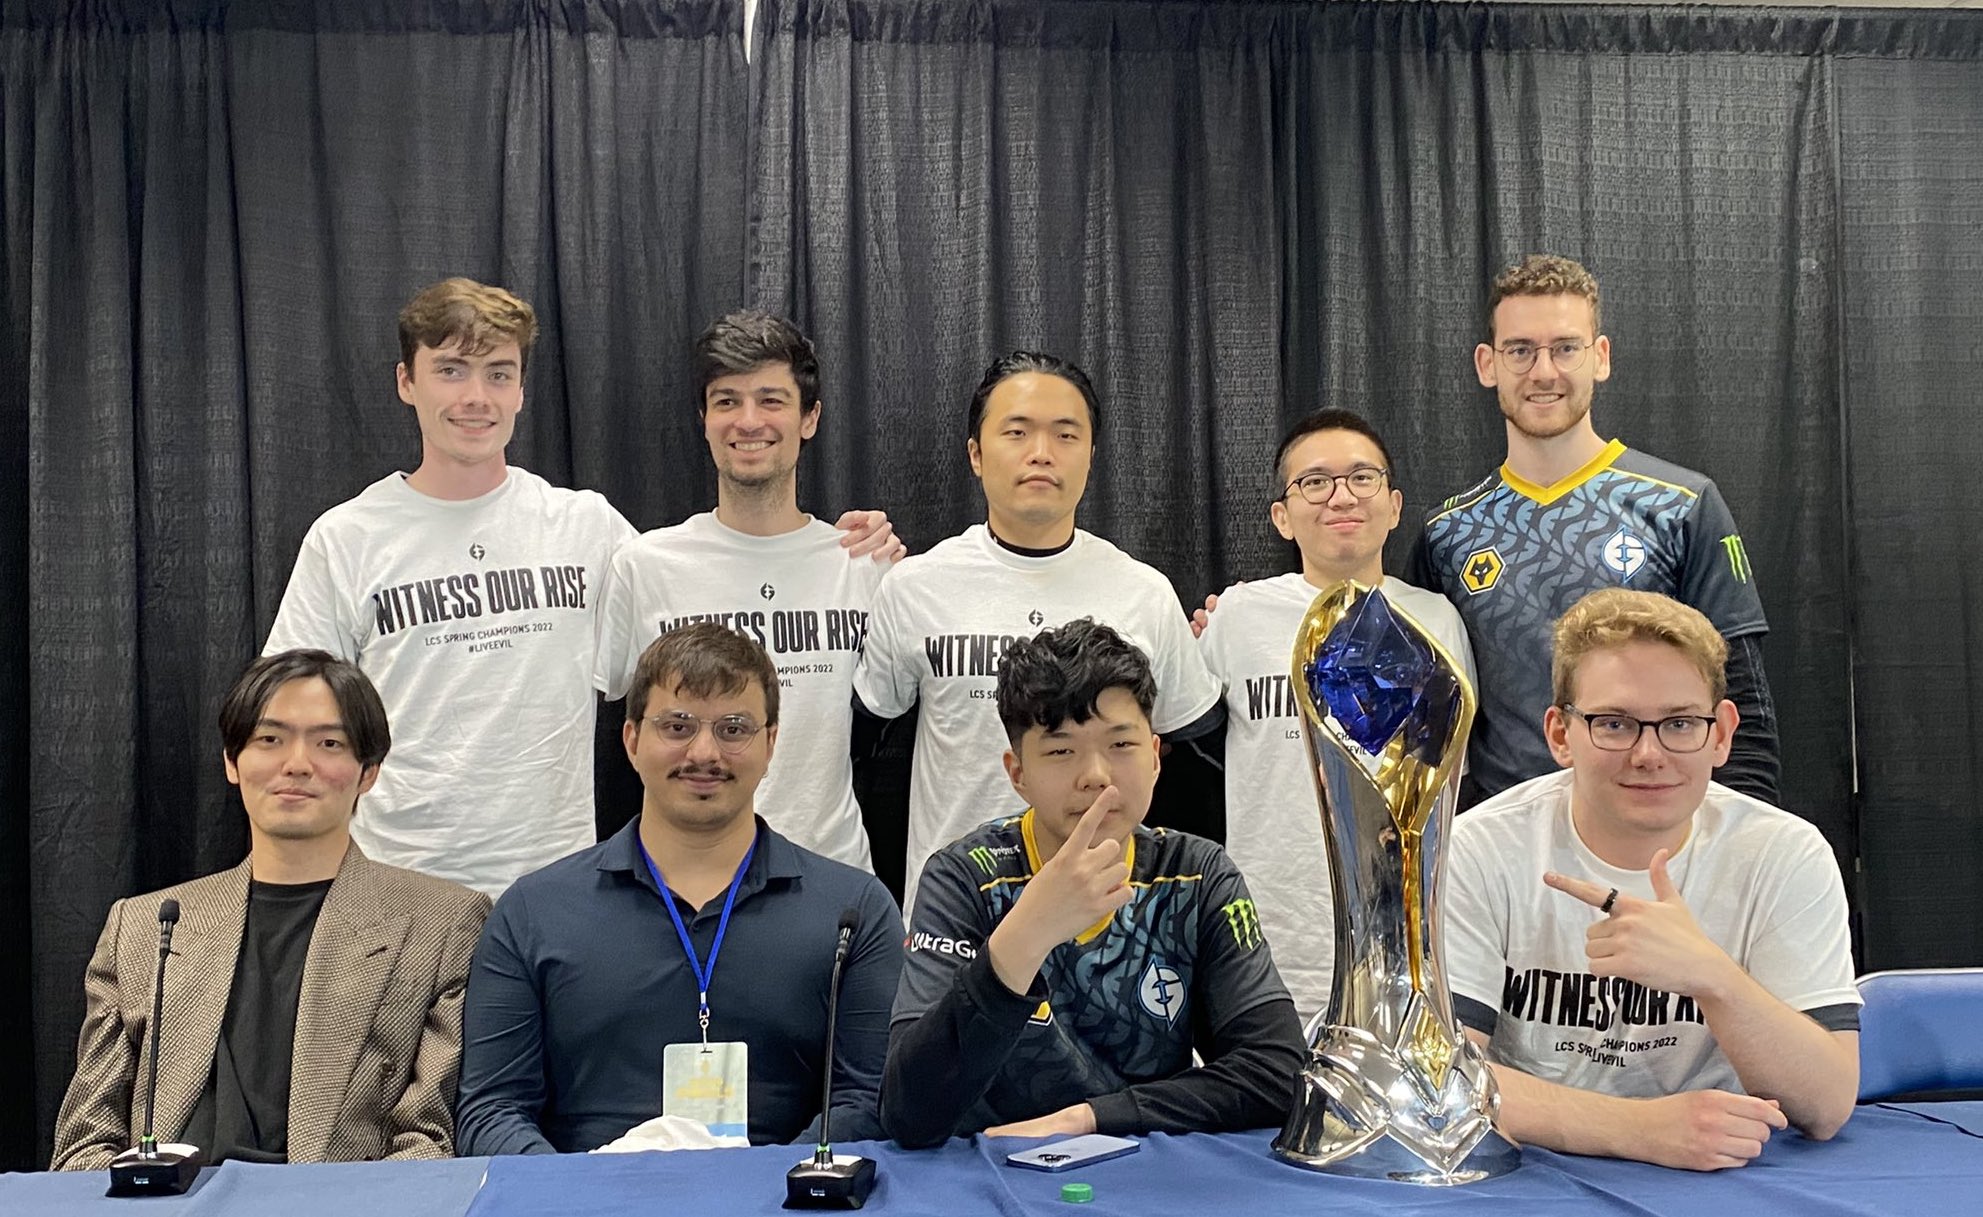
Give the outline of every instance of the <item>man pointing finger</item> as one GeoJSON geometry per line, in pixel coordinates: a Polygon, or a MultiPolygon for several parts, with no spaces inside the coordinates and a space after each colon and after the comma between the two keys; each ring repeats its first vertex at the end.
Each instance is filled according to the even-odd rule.
{"type": "Polygon", "coordinates": [[[1244,881],[1222,849],[1201,837],[1143,826],[1160,762],[1150,714],[1158,693],[1148,658],[1116,630],[1085,618],[1016,642],[1003,655],[997,677],[997,708],[1010,744],[1003,761],[1012,786],[1028,805],[1023,814],[985,824],[931,856],[910,921],[910,950],[895,1007],[883,1093],[883,1127],[906,1146],[931,1145],[953,1135],[1044,1136],[1063,1133],[1238,1130],[1280,1123],[1304,1049],[1292,1001],[1277,975],[1244,881]]]}
{"type": "Polygon", "coordinates": [[[1739,1166],[1758,1156],[1773,1132],[1792,1125],[1816,1140],[1831,1137],[1850,1115],[1856,1094],[1858,1011],[1843,886],[1830,846],[1808,822],[1709,780],[1729,751],[1739,715],[1726,694],[1726,642],[1701,612],[1653,593],[1611,589],[1585,596],[1555,625],[1552,700],[1542,726],[1562,771],[1518,785],[1462,816],[1454,826],[1443,921],[1456,1011],[1496,1068],[1508,1134],[1557,1150],[1637,1159],[1698,1170],[1739,1166]]]}

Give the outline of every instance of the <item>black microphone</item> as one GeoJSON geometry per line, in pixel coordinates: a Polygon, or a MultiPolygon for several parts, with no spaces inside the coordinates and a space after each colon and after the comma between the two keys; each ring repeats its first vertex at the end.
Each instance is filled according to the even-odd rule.
{"type": "Polygon", "coordinates": [[[182,1143],[158,1144],[154,1133],[153,1118],[161,1035],[163,976],[175,928],[181,913],[177,899],[165,899],[159,908],[160,936],[158,962],[154,979],[154,999],[150,1030],[150,1055],[145,1102],[145,1122],[138,1145],[117,1155],[111,1162],[108,1196],[161,1195],[181,1194],[191,1186],[205,1160],[199,1147],[182,1143]]]}
{"type": "Polygon", "coordinates": [[[858,908],[846,908],[839,917],[834,963],[830,979],[826,1051],[823,1071],[819,1142],[812,1158],[793,1167],[788,1173],[785,1208],[862,1208],[872,1191],[876,1180],[876,1167],[872,1159],[856,1156],[836,1158],[831,1151],[829,1130],[836,1035],[838,993],[842,972],[860,916],[858,908]]]}
{"type": "Polygon", "coordinates": [[[829,1129],[831,1101],[832,1069],[836,1031],[838,990],[845,962],[850,951],[852,934],[859,926],[859,910],[850,906],[843,910],[838,922],[835,956],[830,982],[826,1064],[822,1077],[821,1130],[814,1161],[815,1165],[830,1166],[832,1162],[829,1129]]]}
{"type": "Polygon", "coordinates": [[[839,970],[843,965],[850,951],[852,934],[859,926],[859,910],[851,907],[843,910],[838,922],[836,946],[834,983],[836,990],[835,996],[837,1000],[837,983],[839,970]]]}

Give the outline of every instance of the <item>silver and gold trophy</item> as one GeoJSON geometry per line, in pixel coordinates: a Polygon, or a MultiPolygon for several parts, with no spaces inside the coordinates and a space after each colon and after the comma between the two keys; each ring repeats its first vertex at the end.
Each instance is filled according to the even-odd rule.
{"type": "Polygon", "coordinates": [[[1503,1173],[1519,1164],[1518,1150],[1494,1128],[1499,1089],[1485,1059],[1457,1024],[1444,974],[1438,907],[1439,878],[1476,698],[1458,664],[1424,629],[1375,589],[1344,581],[1318,595],[1301,624],[1294,647],[1292,680],[1315,773],[1333,884],[1336,964],[1327,1015],[1315,1028],[1289,1119],[1273,1148],[1284,1160],[1319,1171],[1437,1185],[1465,1183],[1503,1173]]]}

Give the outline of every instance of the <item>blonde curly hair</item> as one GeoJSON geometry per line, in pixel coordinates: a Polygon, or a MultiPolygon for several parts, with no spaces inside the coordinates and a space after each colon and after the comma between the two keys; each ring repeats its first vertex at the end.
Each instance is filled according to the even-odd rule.
{"type": "Polygon", "coordinates": [[[1552,695],[1557,705],[1572,703],[1574,678],[1580,662],[1593,651],[1614,649],[1638,641],[1663,642],[1679,650],[1696,666],[1710,687],[1711,702],[1720,703],[1726,692],[1727,641],[1701,611],[1661,594],[1609,587],[1588,594],[1571,607],[1555,624],[1552,669],[1552,695]]]}

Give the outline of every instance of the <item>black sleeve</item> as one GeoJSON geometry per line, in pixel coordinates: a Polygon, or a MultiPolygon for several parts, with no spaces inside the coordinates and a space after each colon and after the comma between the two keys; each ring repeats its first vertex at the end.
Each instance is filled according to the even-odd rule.
{"type": "Polygon", "coordinates": [[[862,700],[858,691],[850,692],[851,707],[856,716],[855,721],[857,733],[864,729],[877,729],[882,725],[892,720],[877,714],[868,708],[862,700]]]}
{"type": "Polygon", "coordinates": [[[881,1120],[884,1133],[910,1149],[935,1145],[960,1132],[959,1125],[995,1079],[1035,1010],[1048,997],[1044,982],[1036,975],[1027,995],[1014,994],[995,976],[986,949],[992,925],[974,884],[951,849],[932,855],[922,875],[910,925],[910,942],[895,1003],[882,1086],[881,1120]]]}
{"type": "Polygon", "coordinates": [[[1190,983],[1194,1041],[1204,1064],[1167,1079],[1140,1084],[1090,1100],[1100,1133],[1235,1131],[1279,1125],[1285,1118],[1306,1053],[1296,1008],[1279,977],[1243,877],[1222,850],[1212,850],[1204,863],[1205,878],[1200,885],[1199,947],[1190,983]]]}
{"type": "Polygon", "coordinates": [[[1226,785],[1223,765],[1228,724],[1222,721],[1209,732],[1166,748],[1146,819],[1149,826],[1175,829],[1223,843],[1226,837],[1226,785]]]}
{"type": "Polygon", "coordinates": [[[544,1070],[545,1007],[535,979],[535,950],[529,941],[530,916],[521,906],[527,896],[513,886],[497,903],[484,928],[473,957],[463,1010],[462,1052],[455,1126],[455,1151],[464,1156],[559,1152],[541,1130],[539,1120],[550,1098],[544,1070]]]}
{"type": "Polygon", "coordinates": [[[1210,1048],[1201,1050],[1207,1063],[1164,1080],[1140,1084],[1090,1100],[1099,1133],[1114,1134],[1157,1132],[1230,1131],[1277,1127],[1284,1122],[1294,1094],[1294,1080],[1306,1057],[1293,999],[1283,996],[1237,1014],[1210,1035],[1210,1048]]]}
{"type": "Polygon", "coordinates": [[[1432,559],[1431,549],[1426,532],[1422,529],[1413,544],[1407,563],[1406,582],[1429,591],[1445,594],[1437,568],[1432,559]]]}
{"type": "MultiPolygon", "coordinates": [[[[981,944],[978,956],[956,971],[951,988],[920,1016],[893,1025],[883,1081],[881,1112],[884,1132],[908,1149],[938,1145],[949,1137],[982,1130],[959,1128],[965,1117],[997,1076],[1037,1007],[1049,997],[1038,975],[1027,995],[1012,994],[998,979],[981,944]]],[[[918,912],[927,896],[927,886],[919,888],[918,912]]]]}
{"type": "Polygon", "coordinates": [[[1763,665],[1760,634],[1752,633],[1728,639],[1727,679],[1728,695],[1741,716],[1727,762],[1713,774],[1716,781],[1733,789],[1779,806],[1780,755],[1775,707],[1763,665]]]}
{"type": "Polygon", "coordinates": [[[1727,674],[1728,692],[1741,717],[1729,759],[1714,777],[1724,785],[1774,804],[1778,802],[1779,756],[1776,715],[1763,667],[1760,642],[1769,628],[1740,531],[1717,487],[1711,482],[1704,485],[1685,523],[1686,547],[1677,598],[1704,613],[1728,642],[1727,674]]]}
{"type": "Polygon", "coordinates": [[[1484,1003],[1456,992],[1452,995],[1456,1017],[1463,1027],[1475,1030],[1491,1038],[1498,1024],[1498,1011],[1484,1003]]]}
{"type": "Polygon", "coordinates": [[[1164,735],[1164,741],[1173,745],[1202,737],[1222,726],[1226,720],[1226,709],[1224,699],[1220,698],[1196,719],[1164,735]]]}
{"type": "MultiPolygon", "coordinates": [[[[901,718],[883,719],[866,712],[855,693],[850,748],[853,785],[864,828],[869,838],[874,872],[899,906],[903,899],[906,874],[909,799],[918,711],[913,708],[901,718]]],[[[639,805],[638,790],[632,804],[639,805]]]]}
{"type": "Polygon", "coordinates": [[[1802,1012],[1829,1031],[1859,1031],[1861,1027],[1861,1004],[1844,1003],[1808,1009],[1802,1012]]]}
{"type": "Polygon", "coordinates": [[[900,720],[881,717],[868,710],[861,700],[858,692],[850,693],[852,713],[849,743],[850,758],[857,764],[877,756],[890,733],[890,728],[900,720]]]}

